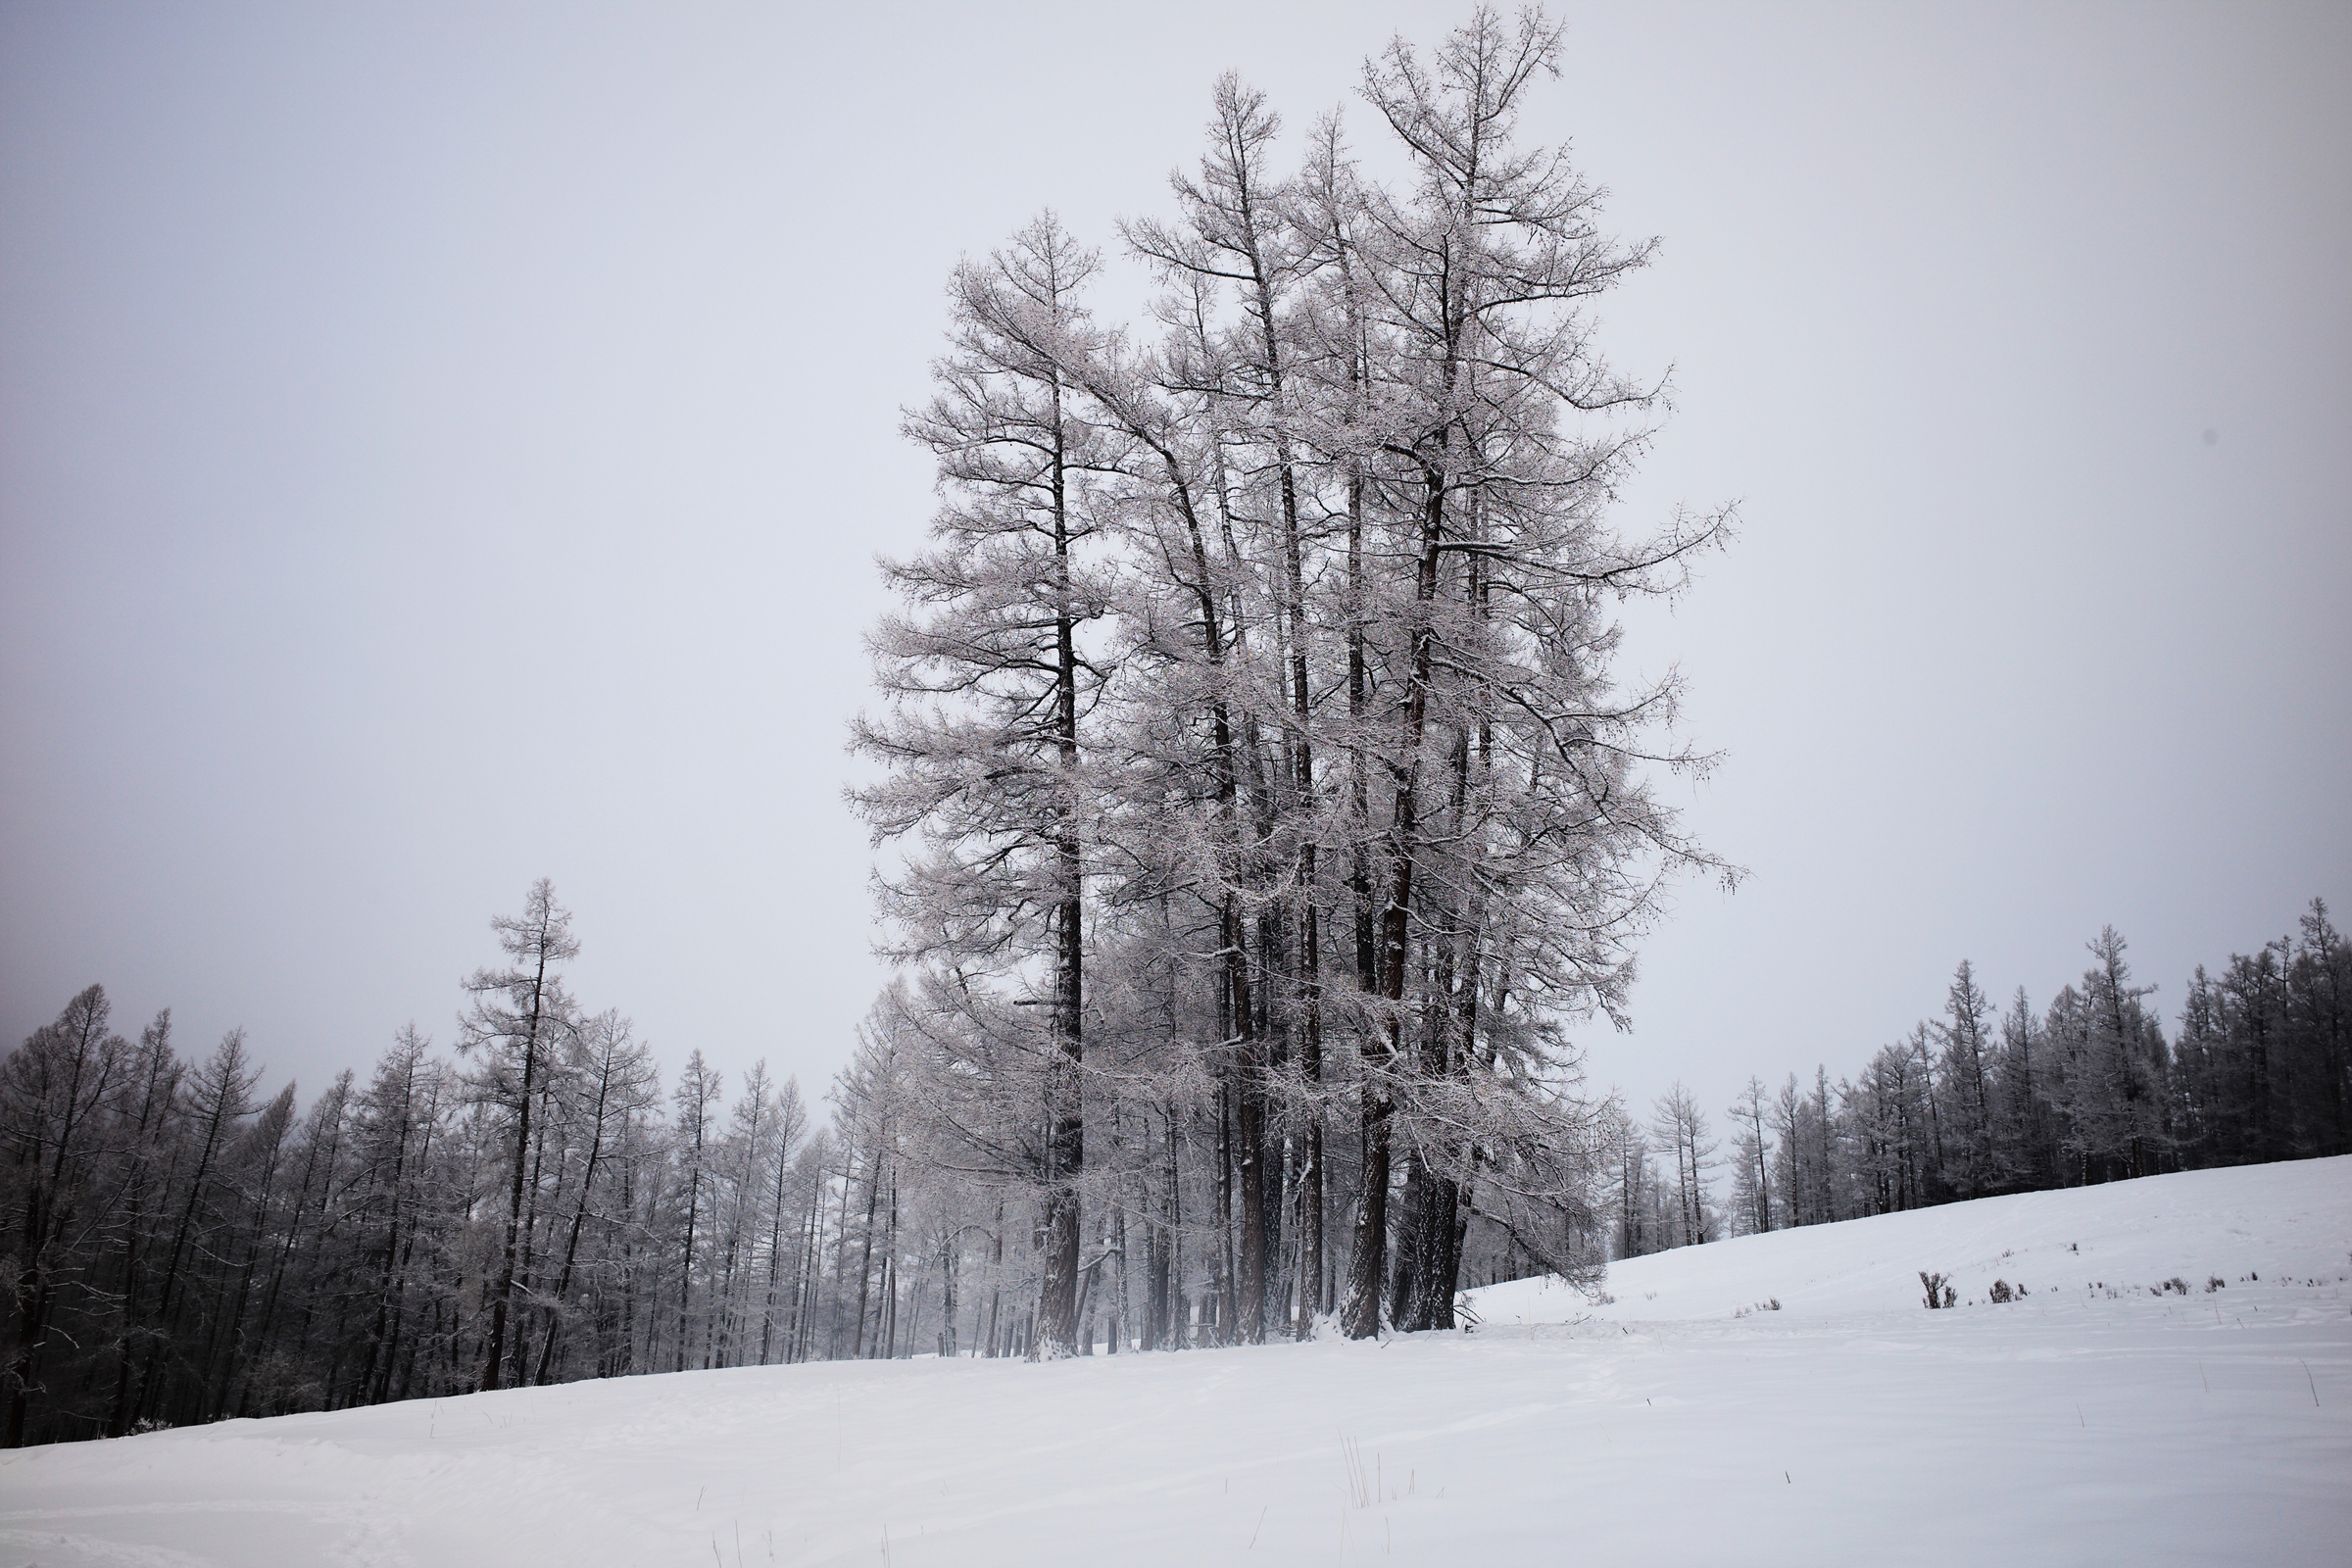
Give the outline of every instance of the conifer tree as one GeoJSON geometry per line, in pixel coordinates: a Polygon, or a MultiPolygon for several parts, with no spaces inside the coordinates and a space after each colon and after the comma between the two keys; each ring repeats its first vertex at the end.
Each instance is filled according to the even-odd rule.
{"type": "Polygon", "coordinates": [[[549,880],[542,878],[529,891],[521,916],[494,918],[491,926],[510,963],[504,969],[479,969],[464,983],[473,1002],[462,1024],[461,1049],[479,1055],[476,1091],[508,1120],[512,1130],[505,1239],[491,1289],[491,1319],[479,1385],[486,1390],[501,1387],[510,1357],[509,1332],[522,1233],[526,1178],[530,1159],[533,1110],[544,1092],[543,1077],[552,1064],[554,1052],[576,1030],[575,1008],[562,983],[561,967],[580,951],[569,929],[570,913],[557,904],[549,880]]]}

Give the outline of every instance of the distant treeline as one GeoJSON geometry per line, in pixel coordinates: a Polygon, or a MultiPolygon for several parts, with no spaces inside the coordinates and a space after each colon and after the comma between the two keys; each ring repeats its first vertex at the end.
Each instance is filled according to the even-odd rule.
{"type": "Polygon", "coordinates": [[[2296,934],[2230,957],[2218,975],[2195,969],[2168,1042],[2149,988],[2133,984],[2123,938],[2110,927],[2088,946],[2093,964],[2037,1013],[2022,987],[1998,1014],[1967,960],[1958,965],[1940,1015],[1878,1051],[1857,1078],[1832,1082],[1820,1066],[1808,1086],[1791,1073],[1776,1093],[1754,1077],[1729,1112],[1729,1153],[1680,1084],[1659,1100],[1647,1129],[1619,1111],[1612,1126],[1612,1251],[1626,1257],[1734,1235],[1833,1221],[1986,1196],[2089,1184],[2170,1171],[2352,1152],[2351,947],[2315,898],[2296,934]],[[1730,1200],[1718,1205],[1709,1174],[1728,1165],[1730,1200]]]}
{"type": "Polygon", "coordinates": [[[402,1030],[365,1082],[344,1071],[303,1110],[292,1083],[264,1100],[242,1031],[232,1030],[199,1062],[178,1055],[168,1009],[131,1041],[112,1031],[108,998],[93,985],[0,1062],[6,1265],[11,1280],[5,1374],[8,1446],[602,1375],[791,1359],[808,1352],[826,1140],[814,1137],[799,1089],[753,1068],[730,1109],[699,1052],[688,1056],[668,1111],[652,1056],[617,1013],[586,1014],[564,990],[562,964],[577,948],[544,882],[520,918],[495,922],[510,962],[470,977],[458,1064],[437,1056],[414,1027],[402,1030]]]}
{"type": "MultiPolygon", "coordinates": [[[[753,1068],[732,1100],[697,1051],[666,1093],[650,1053],[616,1012],[588,1014],[564,988],[569,919],[542,882],[518,918],[495,921],[508,962],[470,977],[457,1062],[403,1029],[364,1083],[345,1071],[304,1108],[291,1084],[264,1099],[241,1031],[231,1030],[199,1063],[178,1054],[168,1010],[127,1041],[95,985],[0,1061],[0,1264],[10,1281],[1,1374],[9,1445],[628,1373],[913,1353],[1020,1354],[1037,1347],[1040,1235],[1022,1194],[944,1178],[901,1019],[880,1008],[833,1089],[830,1126],[816,1126],[797,1085],[753,1068]]],[[[2170,1042],[2109,930],[2082,979],[2036,1014],[2021,992],[1999,1017],[1963,962],[1941,1017],[1879,1052],[1857,1080],[1751,1084],[1733,1109],[1729,1155],[1679,1085],[1643,1130],[1613,1100],[1592,1108],[1572,1156],[1617,1255],[1973,1197],[2351,1150],[2346,1006],[2352,950],[2316,900],[2298,934],[2193,976],[2170,1042]]],[[[1080,1353],[1236,1341],[1230,1122],[1210,1111],[1131,1127],[1113,1161],[1135,1201],[1110,1192],[1081,1308],[1080,1353]],[[1169,1207],[1142,1184],[1162,1163],[1169,1207]]],[[[1471,1229],[1465,1281],[1508,1277],[1541,1266],[1500,1234],[1471,1229]]]]}
{"type": "MultiPolygon", "coordinates": [[[[200,1059],[181,1055],[168,1008],[127,1040],[95,984],[0,1060],[0,1271],[9,1281],[0,1378],[8,1446],[585,1378],[818,1359],[1054,1353],[1041,1320],[1043,1204],[1035,1188],[959,1176],[941,1138],[914,1001],[898,987],[866,1021],[819,1126],[797,1085],[755,1065],[733,1089],[693,1051],[671,1084],[617,1011],[591,1013],[568,994],[564,971],[578,950],[567,913],[541,881],[517,917],[493,920],[505,962],[469,976],[454,1061],[413,1026],[400,1030],[365,1080],[343,1071],[305,1106],[291,1082],[268,1096],[242,1030],[232,1029],[200,1059]]],[[[1075,1310],[1078,1354],[1232,1344],[1245,1338],[1234,1253],[1245,1213],[1228,1099],[1171,1081],[1141,1110],[1100,1091],[1099,1218],[1075,1310]]],[[[1454,1244],[1471,1278],[1529,1270],[1503,1230],[1466,1217],[1454,1244]]],[[[1590,1139],[1572,1136],[1562,1154],[1590,1170],[1590,1139]]],[[[1361,1164],[1354,1150],[1333,1150],[1342,1179],[1361,1164]]],[[[1389,1209],[1400,1234],[1416,1224],[1408,1203],[1389,1209]]],[[[1104,1080],[1133,1090],[1134,1075],[1112,1063],[1104,1080]]],[[[1327,1293],[1346,1255],[1325,1262],[1327,1293]]]]}

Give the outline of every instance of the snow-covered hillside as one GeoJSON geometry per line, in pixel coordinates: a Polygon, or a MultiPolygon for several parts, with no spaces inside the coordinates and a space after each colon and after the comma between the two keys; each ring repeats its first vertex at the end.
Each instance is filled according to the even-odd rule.
{"type": "Polygon", "coordinates": [[[639,1378],[210,1427],[0,1456],[0,1560],[59,1567],[103,1564],[1283,1564],[1840,1563],[2185,1563],[2340,1560],[2352,1529],[2352,1158],[2183,1175],[1974,1203],[1686,1250],[1616,1266],[1604,1305],[1528,1281],[1476,1292],[1477,1333],[1089,1360],[1043,1366],[966,1361],[806,1366],[639,1378]],[[1919,1271],[1950,1274],[1961,1305],[1925,1311],[1919,1271]],[[1995,1277],[2029,1292],[2006,1305],[1986,1301],[1995,1277]]]}
{"type": "Polygon", "coordinates": [[[1945,1274],[1963,1307],[1984,1303],[1994,1281],[2025,1289],[2036,1314],[2078,1314],[2090,1302],[2156,1294],[2167,1280],[2181,1279],[2199,1310],[2225,1315],[2256,1301],[2278,1311],[2278,1293],[2250,1289],[2287,1279],[2315,1291],[2352,1271],[2352,1158],[2170,1175],[2095,1188],[2002,1197],[1684,1249],[1612,1265],[1601,1303],[1546,1279],[1522,1280],[1470,1293],[1476,1313],[1489,1325],[1726,1318],[1774,1298],[1791,1319],[1924,1308],[1921,1271],[1945,1274]]]}

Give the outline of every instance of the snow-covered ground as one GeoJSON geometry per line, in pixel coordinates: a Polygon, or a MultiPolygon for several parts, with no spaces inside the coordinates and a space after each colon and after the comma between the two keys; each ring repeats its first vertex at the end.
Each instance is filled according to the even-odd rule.
{"type": "Polygon", "coordinates": [[[799,1565],[1183,1564],[1953,1563],[2344,1562],[2352,1522],[2352,1158],[2202,1173],[1991,1200],[1685,1250],[1613,1267],[1602,1305],[1531,1280],[1476,1292],[1477,1333],[1026,1364],[930,1360],[687,1373],[223,1425],[0,1455],[0,1561],[48,1565],[347,1564],[799,1565]],[[1951,1275],[1961,1305],[1924,1310],[1921,1269],[1951,1275]],[[2030,1292],[2007,1305],[1985,1299],[1995,1277],[2030,1292]]]}

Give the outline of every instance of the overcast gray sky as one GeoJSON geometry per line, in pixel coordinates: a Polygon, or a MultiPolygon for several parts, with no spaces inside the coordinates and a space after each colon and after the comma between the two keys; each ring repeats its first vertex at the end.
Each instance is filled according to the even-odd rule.
{"type": "MultiPolygon", "coordinates": [[[[694,1046],[733,1073],[758,1055],[821,1090],[874,990],[863,834],[840,804],[845,721],[867,698],[860,633],[884,605],[870,557],[913,547],[931,511],[927,463],[895,435],[940,340],[946,272],[1048,205],[1104,243],[1116,215],[1164,212],[1165,172],[1196,157],[1214,75],[1238,68],[1302,130],[1396,30],[1428,44],[1465,14],[1454,4],[755,7],[5,5],[0,38],[0,1038],[15,1041],[96,979],[127,1027],[169,1004],[191,1052],[240,1023],[275,1080],[365,1068],[407,1019],[448,1040],[462,973],[496,956],[485,924],[545,874],[577,915],[581,998],[630,1012],[672,1069],[694,1046]]],[[[1604,306],[1607,347],[1627,367],[1674,368],[1679,409],[1624,518],[1740,498],[1745,529],[1676,610],[1634,626],[1632,667],[1684,666],[1690,738],[1729,757],[1704,786],[1671,785],[1702,838],[1754,874],[1735,898],[1695,885],[1645,948],[1635,1034],[1586,1033],[1594,1077],[1643,1103],[1678,1074],[1719,1108],[1750,1072],[1847,1071],[1936,1005],[1956,960],[2042,1004],[2113,921],[2171,1017],[2188,968],[2286,931],[2309,897],[2352,892],[2352,7],[1569,5],[1566,68],[1525,128],[1574,143],[1625,234],[1664,236],[1662,262],[1604,306]]]]}

